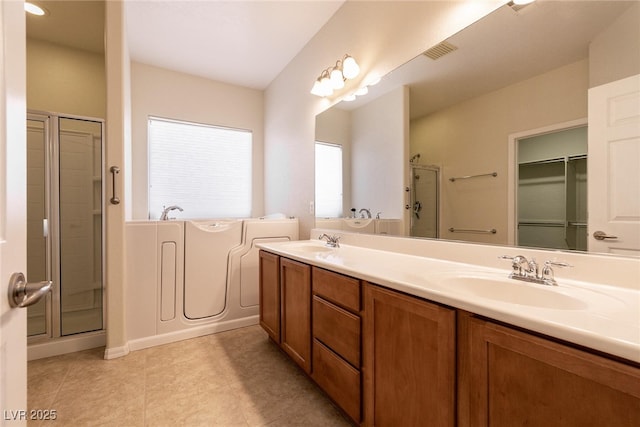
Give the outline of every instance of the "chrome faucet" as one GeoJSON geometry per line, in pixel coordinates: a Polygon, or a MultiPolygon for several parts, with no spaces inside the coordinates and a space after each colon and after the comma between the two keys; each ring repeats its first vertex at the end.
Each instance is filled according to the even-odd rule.
{"type": "Polygon", "coordinates": [[[168,207],[163,206],[163,210],[160,220],[163,221],[169,220],[168,215],[170,211],[174,210],[178,210],[181,212],[184,210],[180,207],[176,205],[172,205],[168,207]]]}
{"type": "Polygon", "coordinates": [[[340,236],[336,235],[330,236],[326,234],[323,234],[319,236],[319,240],[327,239],[326,240],[326,246],[331,247],[338,248],[340,247],[339,242],[340,236]]]}
{"type": "Polygon", "coordinates": [[[361,214],[361,218],[365,218],[363,212],[363,211],[367,214],[367,218],[372,218],[372,216],[370,210],[365,208],[361,208],[359,212],[361,214]]]}
{"type": "Polygon", "coordinates": [[[546,261],[541,272],[538,264],[534,259],[528,260],[522,255],[513,256],[503,255],[498,258],[512,260],[512,271],[508,278],[534,283],[553,286],[557,285],[554,276],[554,272],[551,266],[566,267],[572,267],[572,265],[563,262],[551,261],[546,261]]]}

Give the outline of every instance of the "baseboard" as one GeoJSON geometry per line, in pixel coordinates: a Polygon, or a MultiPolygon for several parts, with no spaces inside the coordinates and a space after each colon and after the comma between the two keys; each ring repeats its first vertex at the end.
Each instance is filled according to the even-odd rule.
{"type": "Polygon", "coordinates": [[[259,316],[256,315],[243,318],[220,322],[207,325],[197,326],[190,327],[184,330],[175,331],[159,335],[135,339],[128,342],[128,346],[131,351],[134,351],[197,337],[230,330],[248,326],[257,325],[259,322],[259,316]]]}
{"type": "Polygon", "coordinates": [[[105,360],[115,359],[116,358],[123,357],[129,354],[130,350],[128,343],[122,346],[106,348],[105,350],[104,357],[105,360]]]}
{"type": "Polygon", "coordinates": [[[106,339],[106,335],[105,331],[98,331],[100,332],[82,334],[58,338],[28,345],[27,348],[27,360],[34,360],[95,348],[105,346],[106,339]]]}

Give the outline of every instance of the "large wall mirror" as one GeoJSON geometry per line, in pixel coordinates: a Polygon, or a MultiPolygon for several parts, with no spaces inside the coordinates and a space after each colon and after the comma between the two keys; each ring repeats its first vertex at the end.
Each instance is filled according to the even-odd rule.
{"type": "MultiPolygon", "coordinates": [[[[538,2],[522,7],[507,4],[381,79],[368,93],[351,102],[341,101],[316,117],[316,142],[340,146],[342,153],[342,211],[334,215],[316,217],[316,227],[375,233],[572,250],[586,250],[589,231],[587,205],[587,169],[596,154],[587,151],[589,89],[640,73],[640,3],[635,1],[566,1],[560,2],[538,2]]],[[[640,210],[640,193],[627,192],[632,209],[640,210]]],[[[631,156],[631,169],[640,170],[640,155],[631,156]]],[[[316,172],[317,185],[323,182],[323,168],[316,172]]],[[[631,172],[630,181],[640,181],[639,172],[631,172]]]]}

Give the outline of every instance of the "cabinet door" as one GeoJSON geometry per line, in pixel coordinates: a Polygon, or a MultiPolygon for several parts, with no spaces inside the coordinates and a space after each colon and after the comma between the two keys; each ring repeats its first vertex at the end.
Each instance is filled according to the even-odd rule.
{"type": "Polygon", "coordinates": [[[640,369],[533,335],[469,316],[460,315],[459,324],[460,361],[459,390],[459,426],[489,426],[493,427],[521,425],[530,427],[569,426],[589,427],[614,426],[619,427],[640,425],[640,369]]]}
{"type": "Polygon", "coordinates": [[[281,296],[281,345],[285,352],[309,374],[311,370],[311,267],[301,263],[284,258],[282,258],[280,264],[281,296]]]}
{"type": "Polygon", "coordinates": [[[259,253],[259,312],[260,324],[263,328],[275,342],[280,343],[280,263],[280,257],[270,253],[261,250],[259,253]]]}
{"type": "Polygon", "coordinates": [[[455,419],[455,311],[451,309],[369,284],[364,285],[364,314],[363,357],[365,426],[454,426],[455,419]]]}

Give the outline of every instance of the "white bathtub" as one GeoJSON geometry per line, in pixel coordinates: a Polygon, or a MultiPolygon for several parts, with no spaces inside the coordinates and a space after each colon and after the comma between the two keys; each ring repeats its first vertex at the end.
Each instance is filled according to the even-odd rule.
{"type": "Polygon", "coordinates": [[[126,224],[126,245],[127,261],[125,274],[127,299],[127,331],[130,349],[134,350],[258,323],[258,252],[257,243],[293,240],[298,240],[298,219],[277,218],[273,219],[263,219],[176,221],[134,221],[126,224]]]}

